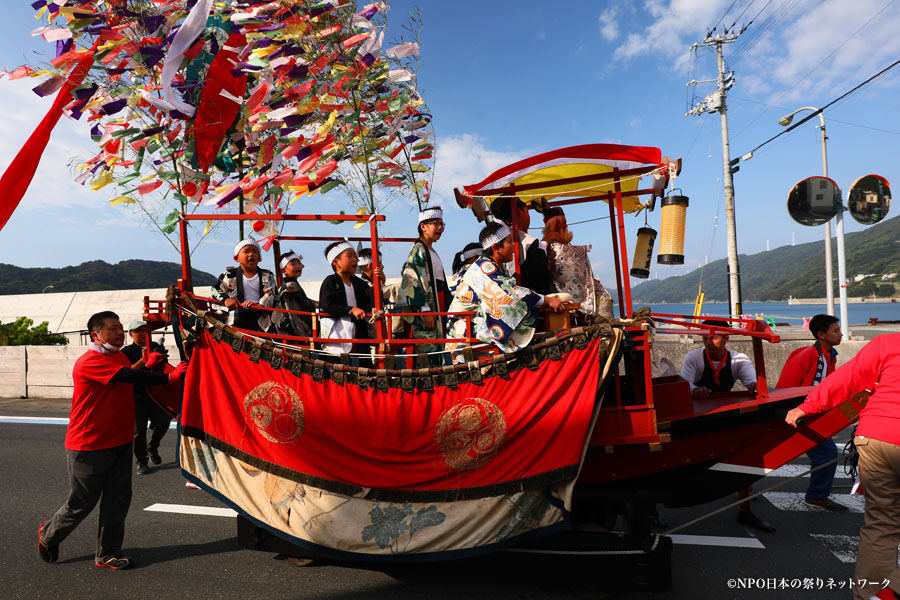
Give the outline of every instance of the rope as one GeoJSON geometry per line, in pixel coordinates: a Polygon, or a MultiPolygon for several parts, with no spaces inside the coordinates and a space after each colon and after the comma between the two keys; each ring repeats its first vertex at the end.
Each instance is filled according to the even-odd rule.
{"type": "Polygon", "coordinates": [[[549,550],[522,548],[512,548],[504,550],[506,552],[511,552],[535,554],[558,555],[594,556],[611,555],[642,555],[652,553],[658,546],[660,538],[663,534],[654,534],[654,541],[650,548],[646,550],[598,551],[580,551],[574,550],[570,551],[562,550],[549,550]]]}
{"type": "Polygon", "coordinates": [[[814,468],[808,470],[796,476],[778,483],[764,490],[755,493],[746,498],[743,498],[729,504],[688,522],[666,531],[661,535],[670,535],[675,532],[679,531],[715,515],[749,501],[766,493],[818,470],[831,465],[841,460],[842,456],[840,454],[838,457],[814,468]]]}

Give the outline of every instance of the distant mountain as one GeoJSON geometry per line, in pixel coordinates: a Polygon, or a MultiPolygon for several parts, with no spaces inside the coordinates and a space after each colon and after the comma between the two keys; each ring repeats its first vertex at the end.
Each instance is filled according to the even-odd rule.
{"type": "MultiPolygon", "coordinates": [[[[822,298],[826,296],[823,241],[792,246],[787,246],[751,255],[739,255],[743,301],[786,301],[789,296],[822,298]]],[[[900,216],[845,236],[846,274],[851,283],[856,274],[886,274],[900,271],[900,216]]],[[[701,277],[706,301],[728,301],[727,259],[721,259],[710,263],[685,275],[644,282],[633,287],[632,294],[635,305],[665,302],[676,303],[693,302],[696,297],[701,277]]],[[[851,284],[848,289],[848,296],[867,295],[883,284],[870,279],[858,284],[851,284]]],[[[837,279],[837,259],[836,240],[832,240],[834,278],[837,279]]],[[[834,292],[837,298],[838,289],[835,283],[834,292]]]]}
{"type": "MultiPolygon", "coordinates": [[[[52,292],[65,292],[164,288],[175,283],[181,276],[181,265],[176,263],[141,260],[128,260],[112,264],[99,260],[61,268],[24,268],[6,264],[0,264],[0,295],[41,293],[47,286],[53,286],[52,292]]],[[[195,286],[204,286],[216,284],[217,277],[203,271],[193,270],[193,282],[195,286]]]]}

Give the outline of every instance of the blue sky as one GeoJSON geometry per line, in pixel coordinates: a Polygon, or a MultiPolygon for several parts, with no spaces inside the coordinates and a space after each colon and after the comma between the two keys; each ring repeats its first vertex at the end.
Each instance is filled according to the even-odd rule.
{"type": "MultiPolygon", "coordinates": [[[[417,79],[434,117],[437,146],[433,199],[445,206],[446,234],[436,247],[448,267],[455,252],[478,235],[474,218],[452,205],[452,188],[479,181],[495,170],[520,158],[561,147],[597,142],[660,147],[664,155],[683,158],[684,169],[676,184],[690,199],[685,267],[652,266],[659,278],[683,273],[726,254],[722,183],[721,135],[718,115],[685,117],[689,79],[712,79],[715,74],[715,55],[703,50],[693,61],[688,48],[723,18],[725,25],[752,23],[737,42],[726,47],[726,60],[737,80],[728,97],[732,155],[737,158],[781,130],[777,118],[802,106],[822,106],[900,57],[900,39],[894,31],[900,7],[890,0],[827,1],[757,0],[732,0],[650,0],[643,2],[420,2],[422,63],[417,79]]],[[[107,190],[95,193],[73,183],[68,160],[94,154],[85,124],[62,120],[31,189],[0,236],[0,261],[20,266],[65,266],[98,259],[114,262],[127,259],[179,260],[176,251],[129,208],[109,207],[107,190]]],[[[739,251],[751,254],[791,243],[822,240],[823,230],[795,225],[786,214],[785,199],[795,182],[822,171],[817,118],[763,148],[734,175],[739,251]]],[[[896,149],[900,143],[898,68],[826,111],[830,175],[846,193],[854,179],[875,172],[894,182],[898,169],[896,149]]],[[[51,104],[30,92],[37,80],[0,81],[0,167],[4,169],[51,104]]],[[[12,69],[52,51],[51,45],[29,35],[39,24],[26,0],[8,0],[0,30],[0,67],[12,69]]],[[[595,272],[605,283],[614,283],[606,220],[573,226],[576,243],[591,244],[595,272]]],[[[203,243],[194,256],[194,266],[216,274],[230,263],[235,231],[203,243]]],[[[385,233],[413,236],[416,216],[412,207],[391,206],[385,233]]],[[[306,279],[319,279],[327,273],[321,245],[293,245],[307,260],[306,279]]],[[[385,250],[388,276],[396,276],[408,248],[393,243],[385,250]]],[[[416,3],[399,0],[391,3],[391,30],[399,27],[416,3]]],[[[569,209],[569,222],[605,215],[605,205],[569,209]]],[[[644,217],[626,219],[629,246],[644,217]]],[[[714,90],[708,83],[695,89],[699,98],[714,90]]],[[[342,203],[337,189],[329,194],[329,205],[342,203]]],[[[648,216],[652,227],[659,224],[659,211],[648,216]]],[[[847,217],[847,232],[862,228],[847,217]]],[[[297,202],[293,210],[318,211],[297,202]]],[[[335,226],[335,234],[350,233],[335,226]]]]}

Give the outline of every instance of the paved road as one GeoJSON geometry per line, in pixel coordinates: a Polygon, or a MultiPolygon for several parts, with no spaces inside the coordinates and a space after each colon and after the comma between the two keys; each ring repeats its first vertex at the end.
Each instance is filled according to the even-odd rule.
{"type": "MultiPolygon", "coordinates": [[[[65,417],[65,404],[51,402],[31,404],[0,402],[0,472],[3,492],[0,507],[4,526],[0,532],[0,598],[101,599],[183,598],[300,599],[513,598],[517,599],[598,598],[670,600],[684,598],[849,598],[848,579],[852,576],[858,528],[862,521],[862,502],[847,496],[836,496],[854,509],[847,515],[808,510],[801,500],[805,481],[793,481],[754,504],[756,512],[779,528],[776,534],[755,534],[737,523],[731,509],[679,533],[673,555],[673,591],[657,594],[620,588],[625,582],[597,568],[574,568],[570,560],[536,559],[527,564],[506,555],[465,562],[452,562],[406,567],[376,567],[322,563],[300,568],[269,553],[240,550],[235,539],[234,517],[147,511],[152,505],[167,504],[222,508],[221,504],[202,491],[187,489],[174,463],[174,431],[163,441],[164,464],[148,475],[134,477],[134,497],[128,519],[126,546],[138,565],[133,571],[117,572],[93,567],[92,556],[97,515],[93,513],[61,547],[60,562],[51,566],[40,561],[36,552],[36,528],[65,498],[64,424],[9,422],[1,416],[65,417]],[[730,589],[727,582],[740,579],[813,580],[813,589],[762,590],[730,589]],[[609,597],[598,590],[613,590],[609,597]]],[[[690,509],[661,509],[662,516],[673,527],[728,503],[724,501],[690,509]]],[[[776,483],[801,469],[795,465],[756,484],[758,491],[776,483]]],[[[847,494],[850,481],[842,477],[838,494],[847,494]]]]}

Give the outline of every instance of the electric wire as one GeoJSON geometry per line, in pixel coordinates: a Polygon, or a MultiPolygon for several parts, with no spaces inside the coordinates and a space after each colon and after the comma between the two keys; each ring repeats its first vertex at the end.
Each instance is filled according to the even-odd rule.
{"type": "MultiPolygon", "coordinates": [[[[763,21],[757,29],[750,31],[743,43],[736,48],[734,57],[730,61],[732,65],[737,64],[764,36],[771,31],[788,16],[800,0],[788,0],[763,21]]],[[[763,11],[771,4],[772,0],[770,0],[751,21],[752,24],[763,11]]]]}
{"type": "MultiPolygon", "coordinates": [[[[782,136],[788,133],[822,113],[827,109],[845,99],[849,96],[878,78],[882,76],[900,64],[900,60],[897,60],[874,75],[865,80],[837,98],[833,100],[804,118],[763,142],[752,149],[749,153],[753,153],[782,136]]],[[[741,156],[748,154],[744,152],[741,156]]]]}
{"type": "MultiPolygon", "coordinates": [[[[837,119],[830,117],[829,119],[829,123],[837,123],[884,133],[895,135],[900,135],[900,131],[895,131],[837,119]]],[[[764,102],[750,98],[740,96],[730,93],[729,98],[748,102],[765,106],[768,108],[775,108],[784,111],[789,111],[786,107],[781,106],[764,102]]]]}
{"type": "Polygon", "coordinates": [[[726,10],[725,12],[720,18],[714,26],[711,31],[714,31],[722,22],[734,6],[736,4],[737,0],[733,0],[731,4],[726,10]]]}
{"type": "MultiPolygon", "coordinates": [[[[897,0],[891,0],[845,40],[820,61],[802,77],[794,82],[792,86],[780,94],[771,104],[775,104],[798,86],[802,82],[806,79],[851,40],[856,36],[897,0]]],[[[735,139],[749,128],[770,109],[767,109],[762,111],[738,132],[735,135],[735,139]]],[[[732,61],[733,64],[737,61],[732,61]]]]}
{"type": "Polygon", "coordinates": [[[749,4],[745,7],[737,17],[732,24],[728,29],[733,29],[734,27],[737,23],[750,7],[754,4],[756,0],[751,0],[749,4]]]}

